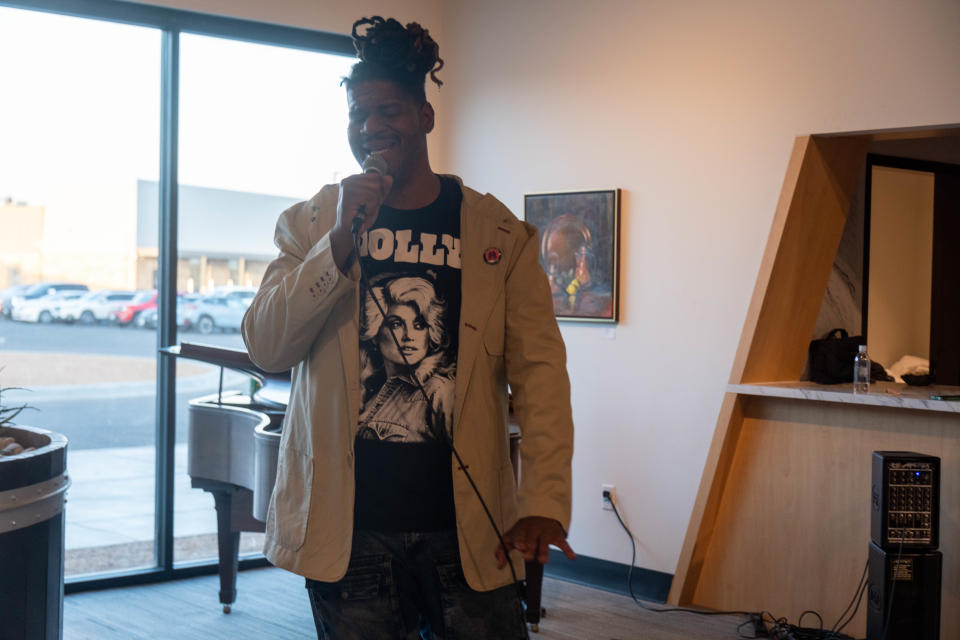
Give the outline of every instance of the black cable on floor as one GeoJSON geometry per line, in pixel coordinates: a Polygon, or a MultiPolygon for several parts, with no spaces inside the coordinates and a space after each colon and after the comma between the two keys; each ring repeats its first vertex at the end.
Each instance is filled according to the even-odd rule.
{"type": "Polygon", "coordinates": [[[869,583],[867,579],[869,563],[869,558],[868,558],[858,585],[854,598],[840,616],[830,631],[837,633],[841,632],[854,618],[858,610],[864,594],[866,591],[869,583]],[[854,604],[857,604],[845,622],[841,626],[841,622],[854,604]]]}
{"type": "Polygon", "coordinates": [[[711,616],[720,615],[743,615],[747,616],[760,615],[744,611],[706,611],[680,607],[653,608],[640,601],[633,591],[633,572],[636,562],[636,546],[634,537],[632,533],[624,522],[613,498],[609,493],[605,492],[604,497],[608,499],[621,526],[630,538],[632,550],[632,555],[631,564],[628,573],[628,590],[629,594],[636,604],[645,610],[656,613],[665,613],[680,612],[711,616]]]}
{"type": "Polygon", "coordinates": [[[632,583],[634,566],[636,562],[636,543],[633,535],[623,520],[610,492],[604,492],[604,496],[610,503],[621,526],[630,538],[632,550],[632,558],[627,580],[629,594],[635,603],[643,609],[655,613],[672,613],[676,612],[710,616],[723,615],[737,615],[748,616],[748,619],[737,626],[738,637],[746,639],[769,637],[779,640],[857,640],[840,632],[855,615],[865,589],[866,566],[854,599],[833,626],[837,626],[856,601],[857,606],[846,622],[839,629],[824,631],[822,617],[816,611],[808,610],[802,613],[797,625],[790,625],[786,618],[776,618],[768,612],[722,611],[706,611],[682,607],[653,608],[640,601],[634,593],[632,583]],[[816,616],[819,621],[819,628],[803,628],[798,625],[807,614],[816,616]],[[744,627],[753,624],[753,635],[743,635],[744,627]],[[767,628],[768,618],[771,628],[767,628]]]}

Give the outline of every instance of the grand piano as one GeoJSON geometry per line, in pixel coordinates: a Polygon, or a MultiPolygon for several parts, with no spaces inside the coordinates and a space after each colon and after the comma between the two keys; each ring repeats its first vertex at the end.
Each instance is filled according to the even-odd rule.
{"type": "MultiPolygon", "coordinates": [[[[220,382],[218,392],[191,400],[188,411],[188,473],[191,478],[191,486],[211,493],[214,498],[217,517],[218,567],[220,582],[219,597],[224,613],[229,613],[236,596],[240,532],[263,532],[270,498],[274,486],[282,424],[290,393],[290,374],[269,373],[256,366],[245,351],[189,343],[160,350],[166,355],[199,361],[220,367],[220,382]],[[248,375],[252,382],[247,392],[234,389],[224,390],[224,368],[248,375]]],[[[526,568],[527,579],[525,585],[526,617],[533,631],[537,631],[540,618],[545,612],[540,605],[543,568],[539,563],[527,562],[526,568]]],[[[511,422],[511,457],[515,469],[519,468],[519,428],[511,422]]]]}
{"type": "Polygon", "coordinates": [[[188,452],[187,471],[191,478],[191,487],[209,492],[213,496],[217,515],[218,569],[220,580],[219,598],[225,613],[229,613],[236,598],[240,532],[263,532],[270,496],[274,487],[282,423],[289,397],[291,375],[268,373],[254,365],[245,351],[188,343],[160,350],[166,355],[203,362],[220,367],[220,382],[218,392],[190,400],[188,411],[188,452]],[[248,390],[224,389],[224,368],[248,375],[248,390]]]}

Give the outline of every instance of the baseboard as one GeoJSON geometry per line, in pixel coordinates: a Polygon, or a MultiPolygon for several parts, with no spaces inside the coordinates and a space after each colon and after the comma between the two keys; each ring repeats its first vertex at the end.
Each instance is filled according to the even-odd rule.
{"type": "MultiPolygon", "coordinates": [[[[549,562],[545,566],[545,576],[565,580],[624,595],[629,595],[627,580],[629,569],[628,565],[581,555],[574,561],[567,559],[560,551],[551,549],[549,562]]],[[[664,603],[668,596],[673,576],[667,573],[635,567],[633,571],[633,594],[646,601],[664,603]]]]}

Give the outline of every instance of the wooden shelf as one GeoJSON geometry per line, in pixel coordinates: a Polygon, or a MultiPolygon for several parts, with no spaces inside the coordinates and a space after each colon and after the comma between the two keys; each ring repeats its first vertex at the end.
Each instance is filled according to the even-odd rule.
{"type": "MultiPolygon", "coordinates": [[[[856,588],[869,540],[870,460],[872,450],[914,450],[942,457],[942,505],[960,505],[960,403],[929,400],[929,394],[939,388],[878,384],[870,394],[854,395],[849,387],[798,382],[804,371],[808,348],[859,178],[863,175],[869,145],[878,141],[950,137],[960,142],[960,124],[931,127],[799,136],[795,141],[725,394],[667,602],[724,610],[775,611],[794,620],[806,609],[818,610],[825,619],[835,620],[856,588]]],[[[941,639],[960,637],[960,522],[946,517],[941,522],[941,547],[944,557],[941,639]]],[[[847,632],[861,636],[866,632],[862,606],[847,632]]]]}
{"type": "Polygon", "coordinates": [[[851,385],[824,385],[806,381],[781,382],[728,385],[728,392],[749,396],[775,397],[859,405],[911,409],[952,413],[960,413],[960,401],[933,400],[929,397],[933,394],[948,395],[960,395],[960,387],[940,385],[922,387],[890,382],[872,383],[868,394],[853,394],[851,385]]]}

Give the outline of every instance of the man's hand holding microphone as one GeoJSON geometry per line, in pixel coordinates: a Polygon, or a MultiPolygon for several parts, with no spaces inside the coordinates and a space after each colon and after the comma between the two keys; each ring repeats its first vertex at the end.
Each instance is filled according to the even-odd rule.
{"type": "Polygon", "coordinates": [[[349,176],[341,181],[337,210],[337,222],[331,233],[331,247],[334,259],[341,272],[346,273],[352,264],[354,257],[354,235],[358,235],[368,230],[375,222],[381,205],[392,187],[393,178],[387,174],[387,162],[379,155],[371,152],[363,162],[363,173],[349,176]]]}

